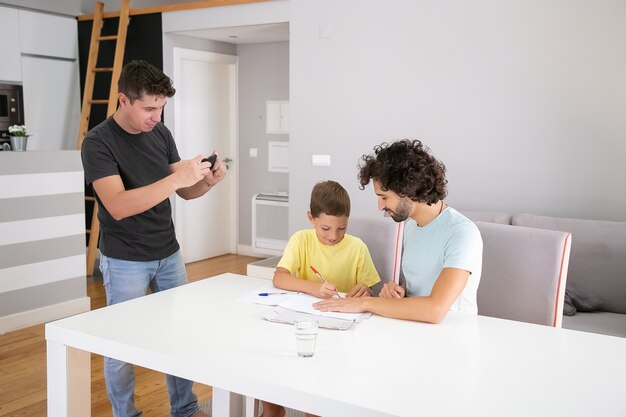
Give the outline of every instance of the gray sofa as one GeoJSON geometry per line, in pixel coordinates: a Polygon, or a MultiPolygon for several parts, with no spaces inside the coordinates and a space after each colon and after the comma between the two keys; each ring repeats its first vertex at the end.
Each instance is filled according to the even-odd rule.
{"type": "Polygon", "coordinates": [[[475,221],[485,221],[529,228],[563,231],[572,233],[571,252],[567,277],[567,295],[572,295],[574,305],[595,311],[578,311],[572,316],[563,316],[562,327],[572,329],[622,337],[626,337],[626,222],[617,222],[550,217],[527,214],[515,214],[462,211],[466,216],[475,221]],[[576,299],[585,296],[584,300],[576,299]]]}

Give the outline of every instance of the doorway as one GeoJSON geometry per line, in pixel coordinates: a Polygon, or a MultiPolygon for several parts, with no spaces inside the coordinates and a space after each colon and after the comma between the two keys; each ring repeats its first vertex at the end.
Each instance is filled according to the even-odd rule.
{"type": "Polygon", "coordinates": [[[211,154],[215,149],[220,159],[228,166],[229,171],[224,180],[209,191],[209,198],[200,198],[188,201],[184,201],[177,196],[174,201],[175,219],[177,238],[180,243],[185,263],[236,252],[237,221],[233,213],[237,213],[237,171],[236,167],[237,143],[237,56],[181,48],[173,49],[174,66],[173,79],[178,93],[174,96],[175,106],[175,136],[181,159],[191,159],[200,153],[211,154]]]}

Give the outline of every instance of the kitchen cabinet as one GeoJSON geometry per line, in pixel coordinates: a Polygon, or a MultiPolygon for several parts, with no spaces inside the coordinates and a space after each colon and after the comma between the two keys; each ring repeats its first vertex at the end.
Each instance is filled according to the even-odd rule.
{"type": "Polygon", "coordinates": [[[271,134],[289,134],[289,101],[266,101],[266,133],[271,134]]]}
{"type": "Polygon", "coordinates": [[[0,43],[0,81],[6,81],[16,83],[22,81],[21,72],[20,47],[18,40],[19,26],[18,10],[4,7],[0,7],[0,39],[2,40],[0,43]]]}
{"type": "Polygon", "coordinates": [[[77,59],[77,19],[22,10],[19,10],[19,17],[20,49],[22,54],[28,54],[70,59],[77,59]]]}
{"type": "Polygon", "coordinates": [[[25,122],[32,137],[28,141],[28,150],[67,150],[76,148],[78,125],[80,118],[80,101],[78,65],[75,61],[71,61],[32,56],[23,56],[22,61],[25,122]]]}
{"type": "Polygon", "coordinates": [[[4,7],[0,7],[0,80],[19,83],[23,85],[24,120],[31,137],[28,142],[28,150],[62,150],[75,149],[80,111],[80,85],[79,78],[77,21],[73,18],[4,7]]]}

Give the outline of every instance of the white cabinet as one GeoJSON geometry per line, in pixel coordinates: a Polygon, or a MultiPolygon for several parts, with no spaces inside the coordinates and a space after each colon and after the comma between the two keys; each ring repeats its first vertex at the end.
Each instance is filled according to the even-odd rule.
{"type": "Polygon", "coordinates": [[[32,136],[28,142],[28,150],[62,150],[75,149],[80,111],[80,86],[79,79],[77,22],[75,18],[52,15],[44,13],[0,7],[0,81],[22,82],[24,98],[24,118],[28,131],[32,136]]]}
{"type": "Polygon", "coordinates": [[[25,122],[32,137],[28,141],[28,150],[63,150],[76,149],[78,126],[80,114],[79,70],[76,62],[42,57],[22,56],[24,107],[25,122]]]}
{"type": "Polygon", "coordinates": [[[22,79],[20,53],[20,46],[18,41],[19,25],[18,11],[15,9],[0,7],[0,81],[20,82],[22,79]]]}
{"type": "Polygon", "coordinates": [[[271,134],[289,134],[289,101],[266,101],[266,133],[271,134]]]}
{"type": "Polygon", "coordinates": [[[20,44],[21,54],[27,54],[48,56],[71,59],[77,59],[77,20],[73,18],[52,15],[27,11],[23,10],[19,10],[19,22],[20,44]]]}

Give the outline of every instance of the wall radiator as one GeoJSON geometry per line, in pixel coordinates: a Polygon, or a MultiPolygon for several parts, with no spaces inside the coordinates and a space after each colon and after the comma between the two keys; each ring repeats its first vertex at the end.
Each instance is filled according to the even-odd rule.
{"type": "Polygon", "coordinates": [[[252,199],[252,242],[253,250],[262,254],[275,255],[282,255],[285,246],[289,238],[288,227],[288,215],[289,201],[288,194],[276,192],[274,193],[263,193],[255,194],[252,199]]]}

